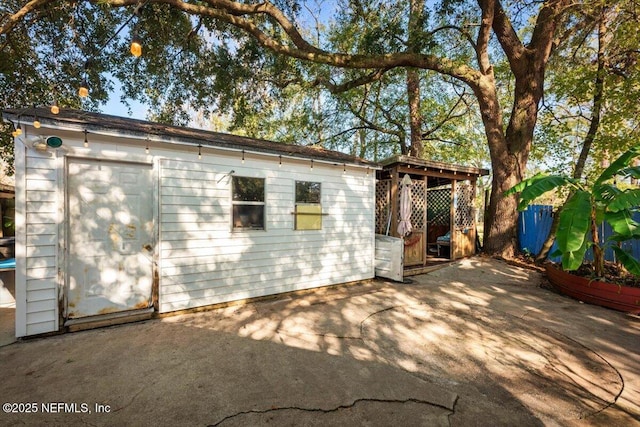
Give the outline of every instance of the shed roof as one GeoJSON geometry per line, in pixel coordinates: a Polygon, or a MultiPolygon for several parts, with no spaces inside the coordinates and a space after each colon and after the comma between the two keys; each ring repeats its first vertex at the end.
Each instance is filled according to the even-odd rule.
{"type": "Polygon", "coordinates": [[[169,125],[153,122],[115,116],[99,113],[62,108],[57,115],[52,114],[48,108],[25,108],[3,110],[3,118],[14,123],[29,124],[33,122],[36,116],[43,127],[92,132],[94,133],[119,134],[123,136],[131,136],[140,138],[142,145],[145,138],[154,136],[164,142],[180,144],[209,146],[210,147],[234,150],[243,150],[299,158],[378,168],[378,164],[361,158],[315,146],[302,146],[198,129],[169,125]]]}
{"type": "Polygon", "coordinates": [[[409,166],[417,169],[419,168],[427,171],[431,170],[440,172],[441,171],[447,172],[468,174],[476,176],[483,176],[489,174],[489,170],[480,168],[458,165],[435,161],[416,158],[411,156],[401,155],[396,155],[379,162],[384,169],[390,169],[396,166],[409,166]]]}

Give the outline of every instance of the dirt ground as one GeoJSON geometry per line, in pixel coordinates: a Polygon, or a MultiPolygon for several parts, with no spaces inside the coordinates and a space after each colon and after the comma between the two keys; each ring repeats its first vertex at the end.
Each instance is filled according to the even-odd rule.
{"type": "Polygon", "coordinates": [[[276,299],[96,330],[22,341],[0,348],[0,371],[2,375],[0,425],[210,425],[233,426],[260,425],[395,425],[455,426],[572,425],[640,426],[640,318],[576,301],[550,291],[541,273],[478,257],[462,260],[432,273],[412,277],[409,284],[376,280],[364,284],[326,288],[302,294],[281,296],[276,299]]]}

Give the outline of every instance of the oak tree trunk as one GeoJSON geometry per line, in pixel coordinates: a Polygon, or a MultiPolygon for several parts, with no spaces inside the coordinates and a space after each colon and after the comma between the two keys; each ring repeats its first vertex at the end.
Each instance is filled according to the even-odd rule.
{"type": "Polygon", "coordinates": [[[407,90],[409,109],[410,133],[410,140],[409,155],[420,158],[423,156],[422,133],[422,119],[420,109],[420,98],[419,75],[417,70],[412,68],[407,68],[407,90]]]}

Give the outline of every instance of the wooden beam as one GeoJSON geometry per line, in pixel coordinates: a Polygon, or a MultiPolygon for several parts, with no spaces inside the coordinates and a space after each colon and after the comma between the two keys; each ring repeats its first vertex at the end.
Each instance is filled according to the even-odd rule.
{"type": "Polygon", "coordinates": [[[397,173],[407,173],[420,176],[428,176],[441,178],[445,178],[453,180],[472,180],[476,178],[475,176],[467,173],[448,172],[443,169],[441,173],[440,170],[427,170],[415,168],[411,168],[406,166],[393,167],[395,171],[397,168],[397,173]]]}

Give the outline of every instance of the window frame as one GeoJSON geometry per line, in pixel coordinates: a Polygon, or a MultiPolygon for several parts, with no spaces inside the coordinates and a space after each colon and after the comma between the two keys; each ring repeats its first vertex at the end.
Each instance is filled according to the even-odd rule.
{"type": "Polygon", "coordinates": [[[245,176],[240,176],[232,175],[230,190],[230,215],[231,231],[234,232],[261,231],[267,231],[267,211],[266,207],[267,189],[267,181],[265,177],[245,176]],[[235,179],[250,179],[261,180],[263,185],[262,201],[254,201],[234,200],[235,179]],[[262,228],[254,227],[236,226],[235,215],[235,206],[263,206],[262,215],[262,228]]]}
{"type": "Polygon", "coordinates": [[[316,231],[323,230],[323,223],[322,218],[324,215],[322,212],[322,182],[317,181],[295,180],[294,183],[294,222],[293,227],[294,231],[316,231]],[[317,184],[319,187],[318,202],[298,201],[298,183],[304,183],[317,184]],[[318,216],[319,226],[310,228],[299,225],[299,215],[302,216],[298,209],[299,206],[315,206],[319,207],[319,213],[315,214],[311,213],[304,213],[305,216],[318,216]]]}

